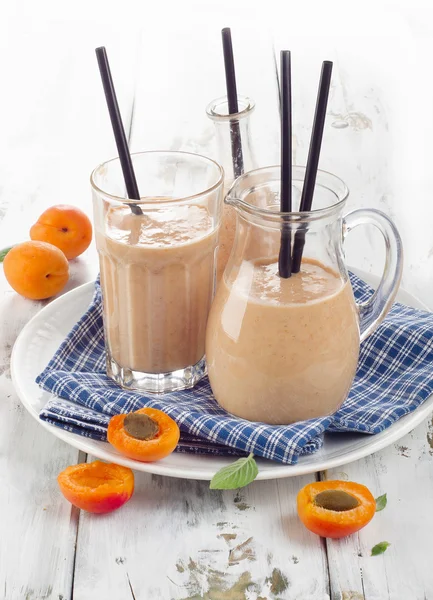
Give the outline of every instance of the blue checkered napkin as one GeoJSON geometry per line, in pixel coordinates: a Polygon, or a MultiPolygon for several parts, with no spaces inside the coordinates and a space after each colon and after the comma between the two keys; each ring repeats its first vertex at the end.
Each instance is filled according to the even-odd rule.
{"type": "MultiPolygon", "coordinates": [[[[219,407],[214,400],[207,379],[203,380],[193,389],[160,396],[146,396],[121,389],[106,376],[100,288],[97,281],[94,297],[88,310],[74,327],[37,381],[42,387],[55,395],[40,412],[40,418],[54,425],[83,436],[105,441],[107,424],[111,416],[148,406],[164,410],[178,422],[181,430],[180,451],[216,454],[242,455],[246,452],[288,464],[296,463],[300,455],[314,452],[321,447],[324,431],[356,431],[374,434],[380,432],[404,415],[412,411],[433,392],[433,314],[395,304],[384,323],[362,346],[356,378],[348,399],[335,415],[286,426],[271,426],[235,418],[219,407]]],[[[357,277],[350,276],[356,299],[363,301],[372,293],[371,288],[357,277]]]]}
{"type": "MultiPolygon", "coordinates": [[[[72,402],[56,397],[55,399],[48,402],[41,416],[42,419],[50,424],[60,427],[67,431],[78,434],[82,436],[102,441],[106,441],[107,437],[107,428],[110,418],[109,416],[93,410],[82,407],[72,402]]],[[[207,454],[231,456],[246,456],[248,453],[220,444],[211,443],[192,435],[182,432],[181,438],[176,449],[177,452],[201,454],[207,454]]]]}

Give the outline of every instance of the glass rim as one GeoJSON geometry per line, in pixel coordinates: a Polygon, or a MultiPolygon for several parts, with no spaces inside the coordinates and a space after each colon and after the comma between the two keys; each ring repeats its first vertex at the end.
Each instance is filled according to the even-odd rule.
{"type": "Polygon", "coordinates": [[[206,156],[195,153],[171,150],[150,150],[148,151],[142,151],[131,153],[131,158],[135,156],[152,155],[170,155],[174,156],[179,155],[193,157],[212,164],[217,168],[218,178],[216,182],[201,192],[187,196],[172,198],[158,197],[154,195],[150,197],[143,197],[138,200],[117,196],[109,193],[103,190],[96,184],[95,179],[98,170],[114,162],[120,163],[120,158],[117,156],[101,163],[92,170],[90,177],[90,183],[92,188],[97,194],[105,197],[115,202],[127,205],[135,205],[142,206],[148,204],[154,204],[156,197],[159,204],[165,204],[185,202],[196,199],[209,194],[224,184],[224,171],[221,165],[214,160],[206,156]]]}
{"type": "MultiPolygon", "coordinates": [[[[326,170],[318,169],[317,174],[322,174],[331,178],[339,184],[342,188],[342,193],[338,193],[335,189],[321,183],[315,183],[333,194],[338,198],[336,202],[325,207],[308,211],[302,211],[282,212],[256,206],[235,195],[234,191],[242,181],[253,175],[262,173],[267,171],[272,172],[278,169],[279,174],[282,166],[278,165],[272,165],[252,170],[243,174],[235,180],[229,189],[225,197],[225,201],[232,206],[242,208],[249,213],[262,217],[268,220],[301,223],[321,219],[331,215],[343,207],[349,195],[349,189],[345,182],[338,176],[326,170]]],[[[305,176],[306,167],[302,165],[292,165],[292,181],[304,181],[299,178],[293,178],[293,170],[300,170],[305,176]]],[[[254,191],[254,185],[251,185],[251,191],[254,191]]],[[[277,182],[280,178],[271,180],[277,182]]]]}
{"type": "Polygon", "coordinates": [[[246,107],[236,113],[226,114],[222,114],[218,113],[214,110],[217,105],[224,102],[227,103],[228,101],[227,95],[212,100],[206,107],[206,115],[212,120],[222,122],[239,120],[247,116],[253,112],[255,108],[255,103],[253,99],[249,97],[241,95],[237,95],[238,101],[242,102],[246,107]]]}

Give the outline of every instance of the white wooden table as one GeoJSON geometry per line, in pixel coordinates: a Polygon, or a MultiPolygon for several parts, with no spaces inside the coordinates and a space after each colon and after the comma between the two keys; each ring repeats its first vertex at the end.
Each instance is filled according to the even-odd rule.
{"type": "MultiPolygon", "coordinates": [[[[297,7],[283,19],[267,18],[276,7],[271,2],[265,15],[264,3],[232,4],[224,2],[208,7],[192,1],[170,7],[157,6],[152,13],[138,2],[127,3],[122,16],[108,3],[77,4],[74,14],[60,14],[58,4],[46,2],[1,8],[0,71],[3,84],[0,99],[0,247],[27,239],[29,227],[45,207],[62,202],[78,205],[91,214],[88,176],[94,165],[116,154],[93,52],[96,46],[106,44],[133,149],[174,148],[212,153],[212,126],[203,114],[206,103],[224,92],[219,35],[220,26],[233,26],[240,92],[252,96],[257,101],[257,148],[262,165],[274,154],[278,138],[277,93],[270,38],[263,33],[267,21],[285,21],[285,25],[271,27],[276,51],[283,46],[293,50],[296,163],[305,163],[320,62],[329,57],[336,62],[321,166],[340,175],[352,189],[350,207],[375,206],[387,211],[399,226],[407,251],[403,285],[432,308],[433,227],[432,178],[433,88],[430,80],[433,45],[425,2],[370,3],[357,8],[356,19],[347,14],[347,5],[336,1],[315,6],[320,15],[311,23],[311,6],[297,7]]],[[[11,349],[21,328],[46,303],[24,300],[9,288],[0,269],[0,597],[9,600],[328,600],[429,600],[433,598],[431,543],[433,520],[433,420],[428,420],[388,449],[334,471],[276,481],[257,482],[238,492],[210,492],[208,484],[136,473],[136,491],[131,501],[119,511],[102,517],[78,512],[63,499],[56,484],[56,475],[68,465],[91,459],[46,432],[24,411],[13,389],[9,367],[11,349]],[[300,487],[317,479],[345,478],[366,484],[375,496],[388,493],[388,506],[358,535],[339,541],[323,540],[305,530],[297,519],[295,498],[300,487]],[[384,555],[370,557],[371,547],[384,539],[392,544],[384,555]]],[[[369,271],[380,272],[382,250],[373,231],[356,232],[347,247],[348,262],[369,271]]],[[[71,264],[72,276],[67,289],[92,279],[98,271],[93,247],[71,264]]]]}

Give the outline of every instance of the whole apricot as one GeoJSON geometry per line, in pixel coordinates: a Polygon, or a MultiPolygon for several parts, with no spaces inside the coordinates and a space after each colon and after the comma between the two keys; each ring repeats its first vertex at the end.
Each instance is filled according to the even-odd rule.
{"type": "Polygon", "coordinates": [[[30,229],[30,238],[33,240],[46,242],[52,244],[60,249],[65,255],[67,259],[72,259],[77,257],[85,251],[91,243],[92,237],[92,226],[90,221],[86,214],[77,207],[66,205],[56,205],[43,212],[37,221],[30,229]]]}
{"type": "Polygon", "coordinates": [[[69,264],[63,252],[53,245],[44,242],[28,241],[15,246],[7,253],[3,263],[5,276],[8,282],[16,292],[29,299],[38,300],[49,298],[61,291],[69,279],[69,264]]]}

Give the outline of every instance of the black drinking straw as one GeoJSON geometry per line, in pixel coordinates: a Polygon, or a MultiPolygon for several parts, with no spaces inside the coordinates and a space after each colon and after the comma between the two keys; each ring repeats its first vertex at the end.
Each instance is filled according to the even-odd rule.
{"type": "MultiPolygon", "coordinates": [[[[231,32],[230,28],[224,28],[222,31],[222,39],[224,59],[228,107],[229,114],[234,114],[239,113],[236,81],[231,32]]],[[[244,168],[239,121],[230,122],[230,127],[231,147],[234,176],[236,178],[243,174],[244,168]]]]}
{"type": "MultiPolygon", "coordinates": [[[[281,178],[280,201],[280,208],[281,212],[286,213],[291,212],[292,208],[292,117],[291,94],[291,56],[290,51],[282,51],[280,56],[281,80],[281,178]]],[[[291,275],[291,235],[289,223],[282,222],[282,226],[279,259],[279,275],[283,278],[289,278],[291,275]]]]}
{"type": "MultiPolygon", "coordinates": [[[[328,100],[333,64],[331,61],[323,61],[315,113],[308,157],[300,205],[300,212],[310,211],[312,207],[313,198],[322,141],[328,100]]],[[[300,270],[303,251],[305,243],[305,229],[301,229],[296,231],[294,243],[292,262],[292,272],[297,274],[300,270]]]]}
{"type": "MultiPolygon", "coordinates": [[[[139,200],[140,196],[134,171],[126,137],[122,121],[113,81],[105,47],[99,47],[95,50],[97,57],[98,63],[110,117],[118,152],[122,170],[129,199],[139,200]]],[[[137,215],[143,214],[141,208],[136,204],[129,204],[133,213],[137,215]]]]}

